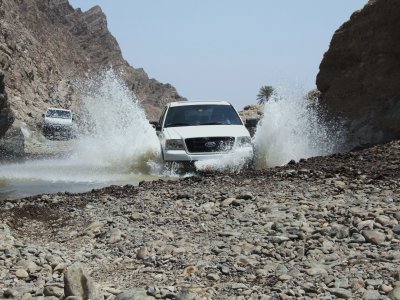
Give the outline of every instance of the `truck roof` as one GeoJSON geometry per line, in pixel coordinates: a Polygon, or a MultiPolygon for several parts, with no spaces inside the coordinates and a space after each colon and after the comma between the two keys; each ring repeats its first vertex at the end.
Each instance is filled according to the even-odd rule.
{"type": "Polygon", "coordinates": [[[71,110],[59,108],[55,108],[51,107],[46,109],[49,110],[55,110],[66,111],[71,112],[71,110]]]}
{"type": "Polygon", "coordinates": [[[231,105],[230,103],[226,101],[209,100],[203,101],[205,100],[199,100],[197,101],[181,101],[173,102],[169,103],[170,107],[180,106],[197,105],[231,105]]]}

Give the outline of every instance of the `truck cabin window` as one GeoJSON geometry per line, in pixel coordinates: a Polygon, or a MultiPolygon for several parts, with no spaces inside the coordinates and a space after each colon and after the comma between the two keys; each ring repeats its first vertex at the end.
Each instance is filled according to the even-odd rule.
{"type": "Polygon", "coordinates": [[[181,106],[169,107],[165,121],[165,127],[195,126],[204,125],[243,125],[239,117],[233,107],[229,105],[185,105],[181,106]]]}

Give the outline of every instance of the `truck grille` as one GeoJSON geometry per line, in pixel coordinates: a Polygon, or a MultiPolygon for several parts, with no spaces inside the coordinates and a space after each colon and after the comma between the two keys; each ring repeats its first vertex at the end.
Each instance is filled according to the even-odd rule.
{"type": "Polygon", "coordinates": [[[185,139],[185,141],[187,148],[190,153],[216,152],[226,152],[232,149],[235,141],[235,137],[202,137],[200,138],[191,138],[185,139]]]}

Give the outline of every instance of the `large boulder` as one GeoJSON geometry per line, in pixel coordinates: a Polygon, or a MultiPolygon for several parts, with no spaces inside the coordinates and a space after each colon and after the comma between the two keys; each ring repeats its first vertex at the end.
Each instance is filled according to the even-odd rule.
{"type": "Polygon", "coordinates": [[[317,77],[317,87],[322,93],[321,101],[335,117],[339,116],[346,119],[349,130],[349,141],[352,145],[371,143],[377,143],[400,138],[400,0],[371,0],[363,9],[354,13],[348,22],[344,23],[334,34],[329,49],[325,54],[320,66],[320,71],[317,77]]]}
{"type": "Polygon", "coordinates": [[[85,266],[79,263],[75,263],[68,268],[64,276],[64,293],[65,297],[79,297],[83,300],[99,300],[104,298],[101,295],[100,291],[86,269],[85,266]]]}
{"type": "Polygon", "coordinates": [[[0,140],[0,159],[13,159],[23,157],[25,154],[25,136],[22,128],[18,126],[12,126],[5,134],[0,140]]]}

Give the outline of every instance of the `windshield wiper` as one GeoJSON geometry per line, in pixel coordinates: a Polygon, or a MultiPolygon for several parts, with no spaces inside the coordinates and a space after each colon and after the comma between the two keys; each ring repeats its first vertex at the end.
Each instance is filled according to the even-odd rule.
{"type": "Polygon", "coordinates": [[[220,122],[211,122],[207,123],[202,123],[199,125],[226,125],[224,123],[220,122]]]}
{"type": "Polygon", "coordinates": [[[168,124],[164,127],[177,127],[184,126],[188,126],[191,124],[183,123],[172,123],[168,124]]]}

